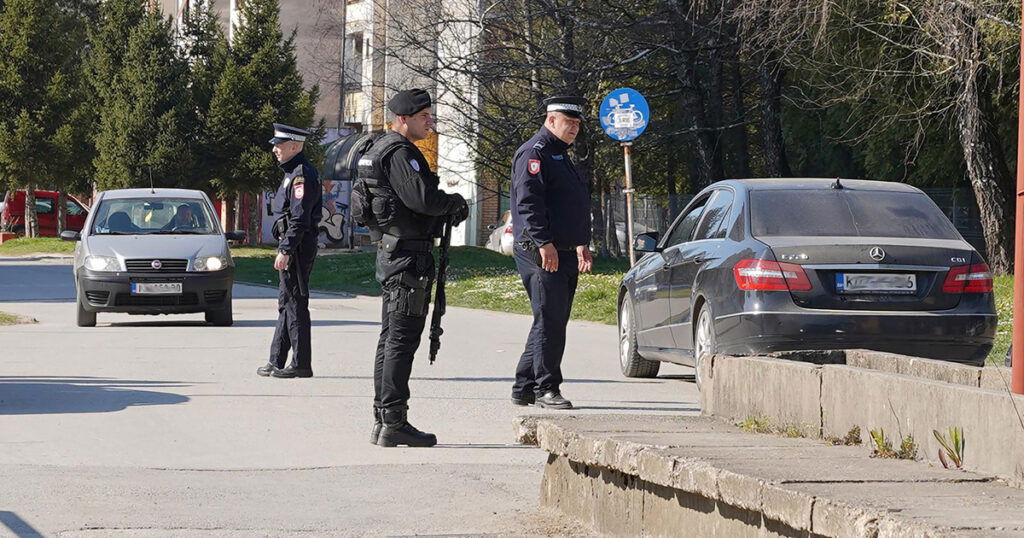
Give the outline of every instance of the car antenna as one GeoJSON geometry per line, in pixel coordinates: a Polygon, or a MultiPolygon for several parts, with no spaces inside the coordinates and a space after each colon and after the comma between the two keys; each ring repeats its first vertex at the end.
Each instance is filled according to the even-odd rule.
{"type": "Polygon", "coordinates": [[[152,170],[150,166],[149,169],[150,182],[151,190],[151,194],[155,194],[155,190],[153,181],[152,170]]]}
{"type": "Polygon", "coordinates": [[[844,189],[844,187],[841,183],[839,178],[837,177],[834,184],[830,185],[832,189],[844,189]]]}

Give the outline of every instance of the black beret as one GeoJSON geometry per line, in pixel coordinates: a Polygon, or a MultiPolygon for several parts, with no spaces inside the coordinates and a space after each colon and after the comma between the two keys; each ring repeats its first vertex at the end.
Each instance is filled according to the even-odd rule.
{"type": "Polygon", "coordinates": [[[431,98],[428,92],[422,89],[416,89],[404,90],[397,93],[388,101],[387,106],[390,111],[397,115],[413,115],[431,106],[432,106],[431,98]]]}
{"type": "Polygon", "coordinates": [[[546,99],[544,102],[547,112],[559,112],[571,117],[579,118],[583,118],[586,105],[586,101],[584,98],[575,96],[556,96],[546,99]]]}

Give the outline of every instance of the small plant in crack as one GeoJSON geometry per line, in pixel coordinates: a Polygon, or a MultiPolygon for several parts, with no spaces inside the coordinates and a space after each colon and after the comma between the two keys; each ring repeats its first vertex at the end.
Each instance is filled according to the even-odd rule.
{"type": "Polygon", "coordinates": [[[854,426],[849,430],[845,436],[841,438],[837,437],[826,437],[826,440],[833,445],[853,446],[861,444],[861,431],[859,426],[854,426]]]}
{"type": "Polygon", "coordinates": [[[911,460],[917,460],[918,449],[912,435],[908,435],[902,439],[899,449],[893,449],[892,442],[885,434],[884,429],[879,428],[878,430],[870,430],[873,447],[872,457],[911,460]]]}
{"type": "Polygon", "coordinates": [[[933,434],[942,447],[938,452],[939,459],[945,469],[963,469],[965,443],[962,428],[958,427],[950,427],[948,430],[948,437],[937,430],[933,430],[933,434]]]}

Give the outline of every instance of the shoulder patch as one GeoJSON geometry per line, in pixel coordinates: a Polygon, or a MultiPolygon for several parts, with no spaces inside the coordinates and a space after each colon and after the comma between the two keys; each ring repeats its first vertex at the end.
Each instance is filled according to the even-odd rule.
{"type": "Polygon", "coordinates": [[[537,159],[528,159],[528,170],[529,174],[534,175],[538,174],[541,169],[541,161],[537,159]]]}
{"type": "Polygon", "coordinates": [[[294,197],[298,200],[302,199],[304,195],[304,185],[298,184],[293,187],[293,193],[294,197]]]}
{"type": "Polygon", "coordinates": [[[303,184],[305,180],[304,181],[304,177],[300,175],[300,176],[295,177],[293,181],[293,187],[297,187],[303,184]]]}
{"type": "Polygon", "coordinates": [[[414,171],[419,172],[421,169],[419,162],[415,159],[410,159],[409,162],[410,166],[412,167],[414,171]]]}

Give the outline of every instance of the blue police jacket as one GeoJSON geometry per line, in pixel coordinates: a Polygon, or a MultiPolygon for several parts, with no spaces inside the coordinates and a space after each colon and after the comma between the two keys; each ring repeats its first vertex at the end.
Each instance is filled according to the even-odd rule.
{"type": "Polygon", "coordinates": [[[323,191],[317,170],[306,158],[304,153],[300,152],[287,162],[280,164],[285,176],[276,193],[271,206],[275,215],[282,216],[286,215],[288,223],[287,231],[280,240],[278,250],[293,255],[300,245],[315,243],[319,232],[319,225],[322,215],[322,203],[323,191]]]}
{"type": "Polygon", "coordinates": [[[537,133],[517,150],[513,160],[511,190],[511,209],[515,241],[530,241],[539,247],[547,243],[553,243],[556,248],[568,248],[589,244],[591,237],[590,198],[592,186],[581,177],[566,151],[570,146],[558,138],[544,126],[537,133]]]}

